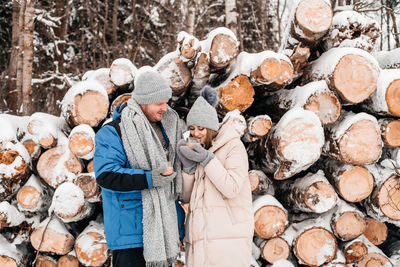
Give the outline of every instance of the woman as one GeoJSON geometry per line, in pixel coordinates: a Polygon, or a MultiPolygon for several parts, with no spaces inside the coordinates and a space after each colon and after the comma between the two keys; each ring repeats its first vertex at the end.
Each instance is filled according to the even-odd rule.
{"type": "Polygon", "coordinates": [[[254,228],[251,192],[248,176],[248,160],[245,148],[240,139],[241,135],[240,130],[235,125],[236,119],[232,117],[226,117],[219,127],[217,114],[214,108],[203,98],[199,96],[188,114],[187,119],[191,136],[195,138],[200,143],[187,143],[183,139],[178,144],[178,155],[183,164],[183,200],[190,203],[189,212],[186,223],[186,265],[190,267],[195,266],[216,266],[220,267],[227,266],[235,266],[246,267],[250,266],[252,239],[254,228]]]}

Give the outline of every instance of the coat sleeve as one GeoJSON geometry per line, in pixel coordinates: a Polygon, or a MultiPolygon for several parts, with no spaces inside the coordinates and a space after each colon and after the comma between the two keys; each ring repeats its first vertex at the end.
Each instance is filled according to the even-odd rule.
{"type": "Polygon", "coordinates": [[[100,187],[115,191],[120,191],[124,192],[147,189],[152,187],[151,171],[147,171],[140,169],[131,168],[128,162],[123,146],[122,141],[118,134],[116,128],[110,125],[105,125],[95,136],[96,149],[93,161],[96,179],[100,187]]]}
{"type": "Polygon", "coordinates": [[[220,192],[221,194],[227,198],[233,198],[237,196],[240,192],[244,183],[245,179],[248,179],[248,160],[246,151],[244,146],[239,139],[238,142],[235,141],[230,152],[229,152],[225,161],[224,166],[215,156],[205,167],[205,171],[206,175],[220,192]]]}
{"type": "Polygon", "coordinates": [[[183,178],[182,184],[182,199],[184,203],[189,203],[191,194],[192,193],[195,177],[194,179],[194,174],[189,174],[183,171],[182,172],[182,180],[183,178]]]}

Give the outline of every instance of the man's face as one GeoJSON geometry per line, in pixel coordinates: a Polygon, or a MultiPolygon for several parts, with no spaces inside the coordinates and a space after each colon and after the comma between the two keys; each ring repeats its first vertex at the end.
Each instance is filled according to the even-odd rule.
{"type": "Polygon", "coordinates": [[[166,99],[159,102],[150,104],[141,104],[140,106],[143,112],[147,118],[150,122],[157,122],[162,120],[163,113],[166,112],[167,108],[167,103],[169,99],[166,99]]]}

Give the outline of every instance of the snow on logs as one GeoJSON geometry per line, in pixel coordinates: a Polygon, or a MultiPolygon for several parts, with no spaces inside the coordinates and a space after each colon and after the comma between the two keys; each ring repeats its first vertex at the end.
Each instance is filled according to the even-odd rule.
{"type": "Polygon", "coordinates": [[[324,153],[333,158],[339,160],[345,164],[358,165],[372,164],[376,162],[381,155],[383,145],[381,137],[380,130],[377,120],[374,116],[362,112],[357,114],[350,112],[343,112],[343,114],[335,124],[327,126],[326,141],[324,148],[324,153]]]}
{"type": "Polygon", "coordinates": [[[62,115],[71,126],[76,126],[82,124],[87,124],[92,127],[98,126],[100,122],[104,120],[108,114],[109,104],[108,94],[104,88],[99,82],[92,80],[85,80],[87,81],[82,81],[75,84],[67,91],[61,103],[62,115]]]}
{"type": "Polygon", "coordinates": [[[8,227],[14,227],[20,225],[25,219],[25,217],[22,212],[19,211],[15,206],[10,204],[6,201],[2,201],[1,203],[0,201],[0,229],[2,229],[8,227]]]}
{"type": "Polygon", "coordinates": [[[325,81],[314,81],[302,86],[296,86],[296,88],[290,90],[284,89],[270,93],[263,103],[264,109],[268,110],[267,114],[270,114],[274,120],[278,120],[282,115],[295,106],[299,106],[305,110],[309,110],[315,113],[319,118],[323,126],[324,125],[334,123],[340,116],[342,107],[339,99],[328,87],[325,81]]]}
{"type": "Polygon", "coordinates": [[[68,231],[65,225],[59,219],[55,217],[51,218],[49,217],[39,224],[33,231],[30,237],[31,245],[37,250],[44,252],[48,252],[60,255],[64,255],[71,251],[75,242],[74,237],[68,231]]]}
{"type": "Polygon", "coordinates": [[[400,120],[388,119],[379,119],[378,122],[380,126],[382,139],[386,147],[400,147],[400,120]]]}
{"type": "Polygon", "coordinates": [[[394,116],[400,117],[400,69],[386,69],[382,70],[377,81],[377,89],[365,103],[362,103],[362,107],[374,114],[394,116]]]}
{"type": "Polygon", "coordinates": [[[31,159],[28,152],[24,146],[20,142],[16,141],[9,141],[0,147],[0,200],[8,199],[14,195],[17,192],[21,185],[25,183],[29,177],[31,173],[31,159]]]}
{"type": "Polygon", "coordinates": [[[376,40],[380,35],[380,31],[378,23],[374,20],[369,18],[361,13],[351,10],[348,10],[336,13],[333,17],[332,26],[330,29],[329,36],[326,40],[327,48],[329,49],[333,47],[350,47],[359,48],[364,50],[368,52],[371,52],[375,45],[376,40]]]}
{"type": "Polygon", "coordinates": [[[321,154],[322,148],[324,144],[324,133],[319,118],[313,112],[304,110],[296,106],[284,114],[277,124],[271,129],[266,138],[263,139],[257,147],[262,165],[263,170],[267,173],[274,173],[274,179],[279,180],[287,179],[299,172],[306,169],[319,159],[321,154]]]}
{"type": "Polygon", "coordinates": [[[92,159],[94,155],[95,147],[95,139],[94,141],[95,134],[94,130],[89,125],[85,124],[81,124],[73,128],[69,135],[68,140],[68,146],[71,152],[76,156],[83,159],[88,160],[92,159]]]}
{"type": "Polygon", "coordinates": [[[325,177],[323,172],[321,170],[314,174],[310,173],[303,177],[292,181],[287,181],[280,186],[281,193],[277,195],[282,196],[284,203],[294,210],[299,211],[319,213],[323,213],[335,207],[338,200],[338,196],[333,188],[325,177]]]}
{"type": "MultiPolygon", "coordinates": [[[[118,87],[111,81],[110,74],[110,68],[101,68],[94,71],[89,71],[85,73],[82,77],[82,81],[89,80],[94,80],[102,84],[106,91],[108,95],[112,94],[118,87]]],[[[116,74],[117,72],[116,68],[122,68],[122,64],[118,65],[119,64],[114,64],[114,80],[118,81],[119,79],[116,78],[116,74]]],[[[125,81],[119,83],[123,84],[118,86],[122,86],[126,85],[127,81],[129,81],[131,76],[133,76],[126,73],[124,77],[128,77],[125,81]]]]}
{"type": "Polygon", "coordinates": [[[239,43],[235,35],[232,31],[224,27],[220,27],[213,30],[208,34],[207,39],[208,40],[203,50],[209,51],[210,55],[210,63],[212,68],[218,70],[227,67],[236,57],[239,53],[239,43]]]}
{"type": "MultiPolygon", "coordinates": [[[[125,87],[129,85],[134,78],[136,74],[137,69],[129,59],[123,58],[118,58],[112,62],[109,72],[109,76],[110,80],[115,86],[120,87],[125,87]]],[[[108,89],[107,83],[105,83],[106,85],[105,89],[109,90],[108,89]]]]}
{"type": "Polygon", "coordinates": [[[18,209],[22,211],[35,212],[40,210],[44,210],[48,206],[49,200],[49,193],[46,187],[36,175],[32,174],[28,180],[18,191],[16,197],[18,205],[18,209]]]}
{"type": "Polygon", "coordinates": [[[26,262],[26,258],[24,254],[15,244],[10,242],[5,238],[1,235],[0,236],[0,266],[10,267],[14,267],[25,266],[26,262]]]}
{"type": "Polygon", "coordinates": [[[353,104],[361,103],[374,93],[377,88],[377,84],[380,68],[375,58],[366,51],[356,48],[333,48],[322,54],[317,60],[316,60],[310,64],[304,72],[302,79],[303,84],[316,80],[325,80],[331,90],[337,92],[343,101],[353,104]]]}
{"type": "Polygon", "coordinates": [[[266,194],[266,195],[259,196],[253,201],[254,223],[254,229],[256,234],[260,237],[265,239],[269,239],[280,235],[284,232],[287,227],[289,223],[288,218],[288,213],[284,207],[271,195],[266,194]]]}
{"type": "Polygon", "coordinates": [[[87,227],[80,233],[76,240],[74,247],[76,254],[76,256],[80,262],[86,266],[102,266],[107,260],[109,256],[109,252],[107,246],[105,238],[104,227],[103,225],[95,221],[91,221],[87,227]]]}

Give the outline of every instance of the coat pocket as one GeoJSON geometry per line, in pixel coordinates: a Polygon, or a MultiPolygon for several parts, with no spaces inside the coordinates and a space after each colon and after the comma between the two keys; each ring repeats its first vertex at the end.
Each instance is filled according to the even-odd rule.
{"type": "Polygon", "coordinates": [[[141,220],[142,204],[141,199],[122,199],[119,204],[120,204],[121,213],[120,214],[120,234],[126,235],[130,235],[139,234],[141,231],[141,220]]]}

